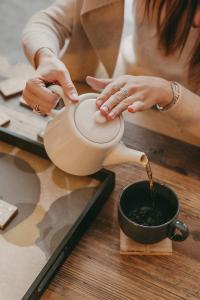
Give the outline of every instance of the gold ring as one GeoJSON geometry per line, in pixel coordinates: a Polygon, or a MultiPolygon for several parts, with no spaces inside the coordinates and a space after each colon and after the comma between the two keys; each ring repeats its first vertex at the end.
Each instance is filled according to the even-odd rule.
{"type": "Polygon", "coordinates": [[[128,89],[124,88],[122,88],[121,87],[120,92],[123,97],[126,97],[128,94],[128,89]]]}
{"type": "Polygon", "coordinates": [[[40,105],[38,104],[37,103],[34,107],[34,108],[33,112],[40,115],[41,114],[40,105]]]}

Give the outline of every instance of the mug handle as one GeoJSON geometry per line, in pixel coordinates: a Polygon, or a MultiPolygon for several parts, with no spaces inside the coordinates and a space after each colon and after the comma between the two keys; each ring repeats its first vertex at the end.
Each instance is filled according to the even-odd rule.
{"type": "Polygon", "coordinates": [[[170,232],[169,232],[168,236],[171,240],[178,241],[183,241],[187,238],[189,234],[189,230],[186,224],[182,222],[179,220],[174,220],[176,221],[171,224],[170,232]],[[181,232],[180,233],[176,233],[176,229],[177,229],[181,232]]]}

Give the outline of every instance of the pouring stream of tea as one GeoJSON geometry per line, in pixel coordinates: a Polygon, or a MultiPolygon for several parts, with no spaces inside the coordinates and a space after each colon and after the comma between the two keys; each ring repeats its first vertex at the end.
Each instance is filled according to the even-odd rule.
{"type": "MultiPolygon", "coordinates": [[[[153,203],[153,190],[154,184],[152,172],[150,162],[147,156],[148,155],[144,155],[142,158],[142,163],[144,166],[146,170],[146,171],[149,181],[150,191],[150,195],[153,203]]],[[[153,204],[154,206],[154,203],[153,204]]]]}
{"type": "Polygon", "coordinates": [[[140,206],[136,206],[133,210],[130,211],[129,216],[130,219],[138,224],[144,225],[147,226],[156,226],[164,223],[166,220],[165,212],[157,206],[158,201],[159,199],[157,194],[154,189],[154,184],[152,172],[150,162],[147,156],[148,155],[143,155],[141,161],[146,170],[147,175],[149,180],[149,188],[150,194],[149,192],[150,200],[150,206],[148,200],[145,205],[140,206]]]}

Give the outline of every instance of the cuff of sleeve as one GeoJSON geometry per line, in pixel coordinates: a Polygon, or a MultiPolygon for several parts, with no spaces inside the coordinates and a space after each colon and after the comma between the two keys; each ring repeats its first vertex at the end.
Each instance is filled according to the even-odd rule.
{"type": "Polygon", "coordinates": [[[31,32],[29,31],[28,33],[24,33],[23,35],[22,42],[25,54],[29,61],[35,69],[36,67],[35,60],[35,56],[38,50],[42,48],[48,48],[56,55],[58,55],[60,50],[59,44],[55,37],[50,34],[40,32],[39,39],[38,36],[38,32],[31,32]]]}

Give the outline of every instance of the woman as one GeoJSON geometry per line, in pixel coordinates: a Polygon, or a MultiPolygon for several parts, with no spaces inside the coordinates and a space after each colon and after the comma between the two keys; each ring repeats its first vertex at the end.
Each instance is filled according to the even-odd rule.
{"type": "Polygon", "coordinates": [[[135,57],[133,62],[126,64],[127,68],[124,75],[111,79],[99,79],[94,77],[100,65],[104,67],[108,77],[112,77],[115,67],[118,55],[123,24],[124,0],[60,0],[46,10],[38,13],[30,20],[23,33],[23,44],[25,52],[29,60],[37,68],[36,77],[28,81],[23,94],[24,98],[32,107],[43,114],[49,112],[57,103],[58,97],[46,88],[47,84],[57,82],[62,86],[66,95],[74,102],[78,101],[78,94],[71,80],[86,81],[92,88],[102,92],[97,100],[97,106],[103,115],[110,121],[122,112],[127,110],[132,113],[148,109],[156,105],[158,110],[165,111],[177,120],[184,126],[192,131],[200,132],[200,22],[200,0],[156,0],[134,1],[134,14],[135,28],[133,43],[127,46],[133,48],[135,57]],[[63,56],[59,58],[60,51],[65,46],[63,56]],[[69,45],[64,45],[67,39],[69,45]]]}

